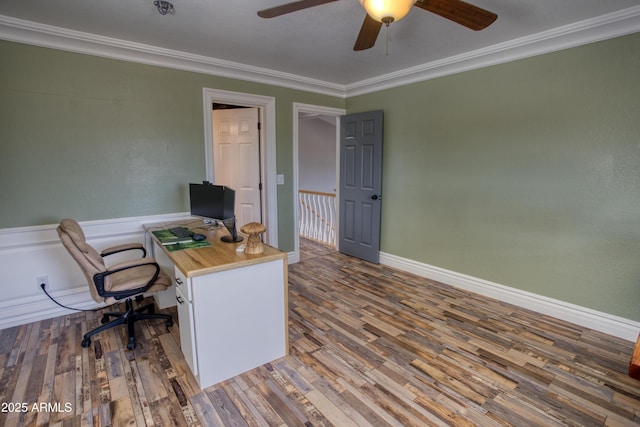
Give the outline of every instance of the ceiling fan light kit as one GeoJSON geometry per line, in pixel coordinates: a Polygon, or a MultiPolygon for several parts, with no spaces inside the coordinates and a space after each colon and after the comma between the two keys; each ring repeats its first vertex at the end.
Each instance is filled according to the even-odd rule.
{"type": "Polygon", "coordinates": [[[370,17],[377,21],[388,25],[392,22],[398,21],[408,14],[416,0],[359,0],[362,6],[370,17]]]}

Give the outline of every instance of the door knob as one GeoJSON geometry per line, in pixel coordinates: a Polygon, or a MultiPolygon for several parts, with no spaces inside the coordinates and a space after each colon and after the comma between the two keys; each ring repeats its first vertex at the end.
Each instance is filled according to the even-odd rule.
{"type": "Polygon", "coordinates": [[[373,200],[377,200],[382,198],[382,196],[380,195],[375,195],[375,194],[371,196],[372,201],[373,200]]]}

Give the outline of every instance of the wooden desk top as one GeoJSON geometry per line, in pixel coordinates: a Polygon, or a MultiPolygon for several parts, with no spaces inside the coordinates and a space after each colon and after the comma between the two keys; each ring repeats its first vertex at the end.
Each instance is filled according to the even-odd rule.
{"type": "Polygon", "coordinates": [[[284,259],[286,264],[286,253],[265,244],[263,254],[248,255],[241,251],[237,253],[236,248],[241,245],[246,243],[246,237],[242,242],[234,243],[221,242],[220,238],[229,232],[224,228],[210,228],[208,224],[203,224],[202,219],[195,219],[164,224],[149,224],[144,226],[151,237],[163,250],[176,267],[187,277],[194,277],[231,269],[262,263],[280,259],[284,259]],[[189,228],[194,232],[206,235],[210,246],[193,249],[178,250],[171,252],[165,249],[150,231],[168,228],[182,226],[189,228]]]}

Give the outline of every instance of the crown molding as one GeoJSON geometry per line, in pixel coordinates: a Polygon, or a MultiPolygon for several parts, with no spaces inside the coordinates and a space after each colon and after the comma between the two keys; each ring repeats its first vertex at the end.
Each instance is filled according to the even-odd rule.
{"type": "Polygon", "coordinates": [[[640,6],[634,6],[620,11],[581,21],[575,23],[462,54],[450,57],[350,84],[345,86],[345,92],[347,97],[355,96],[445,76],[535,56],[634,33],[640,31],[640,6]]]}
{"type": "Polygon", "coordinates": [[[346,98],[499,64],[630,34],[640,31],[640,5],[627,9],[491,46],[481,49],[345,85],[310,78],[294,74],[178,51],[52,26],[0,15],[0,39],[44,47],[97,56],[242,80],[346,98]]]}
{"type": "Polygon", "coordinates": [[[337,84],[288,73],[215,58],[102,36],[0,15],[0,39],[37,46],[102,57],[212,75],[312,92],[344,98],[344,85],[337,84]]]}

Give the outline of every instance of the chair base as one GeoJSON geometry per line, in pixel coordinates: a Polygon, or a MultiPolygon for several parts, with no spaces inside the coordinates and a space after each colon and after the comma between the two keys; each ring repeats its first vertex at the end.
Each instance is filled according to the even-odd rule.
{"type": "MultiPolygon", "coordinates": [[[[168,328],[173,325],[173,318],[167,314],[156,314],[154,304],[148,304],[138,308],[134,309],[132,300],[129,298],[125,300],[126,312],[110,312],[104,313],[101,321],[103,325],[88,332],[84,335],[81,347],[89,347],[91,343],[91,337],[96,334],[119,325],[127,324],[128,336],[127,349],[132,350],[135,348],[135,330],[134,325],[136,321],[147,319],[163,319],[168,328]],[[114,321],[109,319],[115,317],[114,321]]],[[[135,298],[140,302],[142,299],[135,298]]]]}

